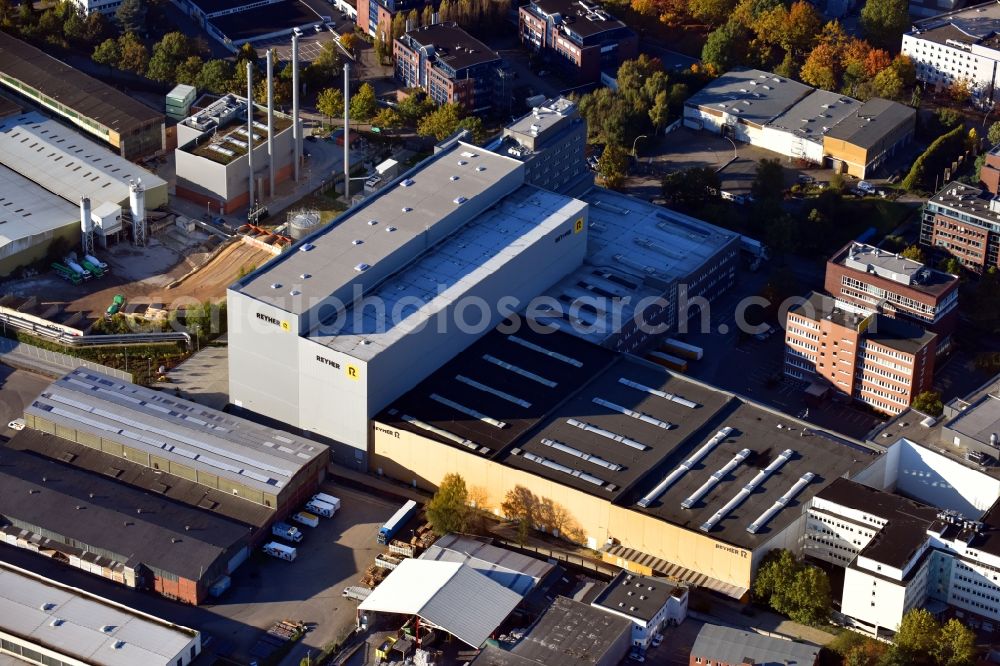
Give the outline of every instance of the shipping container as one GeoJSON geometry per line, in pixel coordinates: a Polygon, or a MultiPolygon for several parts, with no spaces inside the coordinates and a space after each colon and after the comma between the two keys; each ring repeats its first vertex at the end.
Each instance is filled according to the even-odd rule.
{"type": "Polygon", "coordinates": [[[669,338],[664,343],[662,349],[668,354],[692,360],[701,360],[703,356],[703,349],[699,347],[682,342],[673,338],[669,338]]]}

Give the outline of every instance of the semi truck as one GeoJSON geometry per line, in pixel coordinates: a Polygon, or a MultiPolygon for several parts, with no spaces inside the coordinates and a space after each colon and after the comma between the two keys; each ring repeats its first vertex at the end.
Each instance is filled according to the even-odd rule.
{"type": "Polygon", "coordinates": [[[295,548],[281,544],[277,542],[270,542],[264,545],[263,550],[265,553],[274,557],[288,561],[294,561],[297,556],[297,551],[295,548]]]}
{"type": "Polygon", "coordinates": [[[659,364],[676,371],[683,372],[687,372],[687,361],[683,359],[658,351],[650,351],[646,358],[651,361],[659,364]]]}
{"type": "Polygon", "coordinates": [[[105,273],[110,272],[110,266],[93,255],[89,254],[85,254],[83,258],[87,262],[97,266],[105,273]]]}
{"type": "Polygon", "coordinates": [[[100,266],[89,261],[85,257],[79,262],[82,267],[89,272],[96,278],[103,278],[104,272],[100,267],[100,266]]]}
{"type": "Polygon", "coordinates": [[[314,514],[304,511],[302,511],[295,514],[291,517],[292,520],[300,524],[306,525],[310,527],[317,527],[319,524],[319,518],[314,514]]]}
{"type": "Polygon", "coordinates": [[[283,522],[277,522],[271,528],[272,534],[281,538],[297,543],[302,541],[303,537],[303,533],[296,527],[283,522]]]}
{"type": "Polygon", "coordinates": [[[392,538],[398,531],[416,513],[418,506],[415,501],[411,500],[405,503],[380,529],[377,536],[377,543],[381,545],[387,545],[392,538]]]}
{"type": "Polygon", "coordinates": [[[309,512],[316,515],[329,518],[333,517],[336,511],[335,506],[319,500],[312,499],[305,504],[305,509],[309,512]]]}
{"type": "Polygon", "coordinates": [[[692,360],[701,360],[703,357],[703,348],[688,344],[673,338],[669,338],[664,343],[661,350],[669,354],[692,360]]]}
{"type": "Polygon", "coordinates": [[[334,506],[335,511],[339,511],[341,507],[341,500],[334,496],[324,493],[316,493],[312,498],[313,500],[317,500],[334,506]]]}

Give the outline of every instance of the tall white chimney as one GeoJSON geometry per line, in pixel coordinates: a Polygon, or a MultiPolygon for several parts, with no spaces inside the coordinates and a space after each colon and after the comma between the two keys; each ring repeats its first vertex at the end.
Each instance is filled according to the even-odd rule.
{"type": "Polygon", "coordinates": [[[144,193],[144,188],[140,179],[129,180],[130,197],[130,210],[132,221],[133,239],[133,243],[138,246],[146,246],[146,227],[144,193]]]}
{"type": "Polygon", "coordinates": [[[246,64],[247,92],[247,126],[248,134],[247,138],[248,146],[248,192],[249,196],[248,207],[253,208],[255,200],[253,153],[254,146],[253,137],[254,132],[253,121],[253,65],[249,60],[246,64]]]}
{"type": "Polygon", "coordinates": [[[84,256],[94,254],[94,247],[93,222],[92,220],[90,199],[86,197],[81,197],[80,203],[81,241],[82,253],[84,256]]]}
{"type": "Polygon", "coordinates": [[[294,160],[293,175],[296,182],[300,179],[300,165],[302,149],[301,144],[301,132],[299,112],[299,70],[298,33],[293,31],[292,38],[292,98],[293,140],[294,160]]]}
{"type": "Polygon", "coordinates": [[[274,117],[273,94],[274,90],[273,73],[273,50],[268,48],[266,56],[267,86],[267,147],[269,170],[269,189],[268,193],[270,197],[274,198],[275,182],[274,148],[273,145],[273,123],[274,117]]]}
{"type": "Polygon", "coordinates": [[[350,208],[350,158],[349,154],[350,150],[349,121],[350,91],[349,83],[350,75],[350,66],[349,62],[344,62],[344,130],[343,134],[344,146],[344,190],[345,202],[350,208]]]}

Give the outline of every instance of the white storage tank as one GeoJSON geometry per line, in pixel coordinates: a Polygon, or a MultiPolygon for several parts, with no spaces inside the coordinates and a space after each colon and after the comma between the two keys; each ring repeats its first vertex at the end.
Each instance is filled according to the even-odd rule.
{"type": "Polygon", "coordinates": [[[293,240],[299,240],[305,237],[319,226],[320,222],[320,216],[318,211],[314,210],[301,210],[290,214],[288,225],[288,233],[293,240]]]}

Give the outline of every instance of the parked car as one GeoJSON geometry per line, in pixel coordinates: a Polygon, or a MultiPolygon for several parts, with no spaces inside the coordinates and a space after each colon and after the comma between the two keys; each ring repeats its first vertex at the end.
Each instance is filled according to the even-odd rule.
{"type": "Polygon", "coordinates": [[[20,431],[24,429],[26,425],[25,421],[21,417],[13,420],[8,423],[8,427],[13,430],[20,431]]]}
{"type": "Polygon", "coordinates": [[[653,636],[651,643],[654,648],[659,646],[663,641],[664,638],[663,635],[658,633],[653,636]]]}
{"type": "Polygon", "coordinates": [[[856,189],[861,192],[865,194],[869,194],[873,193],[875,189],[872,184],[866,181],[862,180],[857,184],[856,189]]]}
{"type": "Polygon", "coordinates": [[[644,663],[645,658],[642,652],[637,648],[633,648],[629,655],[629,659],[635,662],[640,663],[644,663]]]}
{"type": "Polygon", "coordinates": [[[800,184],[813,184],[817,181],[814,177],[803,174],[800,174],[797,179],[800,184]]]}

